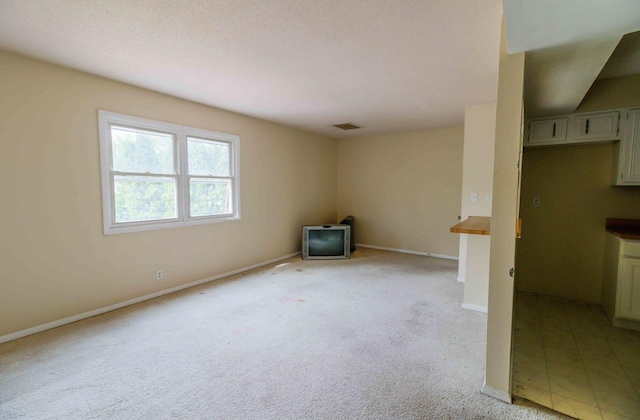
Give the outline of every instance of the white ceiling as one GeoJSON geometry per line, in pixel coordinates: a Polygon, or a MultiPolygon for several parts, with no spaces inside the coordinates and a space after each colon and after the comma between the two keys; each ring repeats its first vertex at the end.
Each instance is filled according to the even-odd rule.
{"type": "Polygon", "coordinates": [[[338,138],[343,137],[463,125],[465,106],[496,101],[496,94],[502,0],[416,0],[408,1],[370,0],[275,1],[253,0],[91,0],[1,0],[0,5],[0,49],[85,71],[206,104],[338,138]],[[349,121],[365,128],[346,132],[331,126],[349,121]]]}
{"type": "MultiPolygon", "coordinates": [[[[206,104],[337,138],[463,125],[465,106],[496,101],[496,96],[502,0],[323,0],[313,1],[291,0],[91,0],[0,0],[0,49],[40,59],[206,104]],[[344,132],[331,125],[350,121],[365,128],[344,132]]],[[[527,51],[525,109],[540,115],[573,111],[579,103],[624,33],[640,30],[640,0],[595,1],[589,0],[504,0],[509,48],[511,52],[527,51]]]]}
{"type": "Polygon", "coordinates": [[[510,53],[526,51],[525,66],[525,111],[528,118],[573,113],[598,77],[612,77],[640,72],[637,47],[632,40],[623,42],[620,48],[615,49],[623,35],[640,30],[640,0],[599,1],[587,0],[504,0],[508,45],[510,53]]]}
{"type": "Polygon", "coordinates": [[[613,1],[589,0],[504,0],[505,16],[507,23],[507,34],[509,53],[538,50],[553,47],[588,41],[597,41],[608,38],[619,37],[627,33],[637,31],[640,27],[640,0],[617,0],[613,1]]]}
{"type": "Polygon", "coordinates": [[[525,75],[524,92],[525,112],[526,118],[542,117],[573,113],[582,101],[600,72],[619,42],[620,37],[605,39],[601,41],[591,40],[556,46],[527,52],[525,60],[525,75]]]}

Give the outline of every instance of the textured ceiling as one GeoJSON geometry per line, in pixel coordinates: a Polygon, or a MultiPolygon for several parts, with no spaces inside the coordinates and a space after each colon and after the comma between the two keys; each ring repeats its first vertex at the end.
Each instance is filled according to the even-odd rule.
{"type": "Polygon", "coordinates": [[[614,77],[638,72],[637,45],[631,38],[617,46],[624,34],[640,30],[640,0],[597,1],[589,0],[504,0],[505,16],[509,51],[512,53],[526,51],[525,66],[525,85],[524,96],[526,117],[530,118],[571,113],[577,108],[597,77],[614,77]]]}
{"type": "Polygon", "coordinates": [[[507,34],[509,53],[515,53],[525,51],[531,51],[571,44],[615,38],[640,29],[640,1],[636,0],[595,1],[590,0],[504,0],[505,14],[507,25],[507,34]]]}
{"type": "Polygon", "coordinates": [[[500,25],[502,13],[502,0],[421,0],[407,1],[371,0],[275,1],[253,0],[91,0],[1,0],[0,5],[0,49],[44,60],[206,104],[337,138],[463,125],[464,106],[496,101],[500,25]],[[349,121],[364,128],[346,132],[331,126],[349,121]]]}

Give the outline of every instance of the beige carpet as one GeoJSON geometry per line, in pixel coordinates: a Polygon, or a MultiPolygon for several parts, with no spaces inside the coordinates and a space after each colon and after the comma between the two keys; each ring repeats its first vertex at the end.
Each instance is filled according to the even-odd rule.
{"type": "Polygon", "coordinates": [[[204,419],[334,419],[443,418],[538,419],[559,418],[553,413],[524,403],[509,405],[480,394],[484,373],[486,315],[461,309],[462,285],[456,282],[458,262],[359,248],[350,260],[304,261],[297,258],[205,285],[0,345],[0,419],[40,419],[204,419]]]}

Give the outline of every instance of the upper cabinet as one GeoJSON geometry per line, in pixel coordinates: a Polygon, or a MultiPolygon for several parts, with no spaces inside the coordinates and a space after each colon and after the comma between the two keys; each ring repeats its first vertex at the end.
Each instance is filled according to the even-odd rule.
{"type": "Polygon", "coordinates": [[[578,114],[573,117],[574,124],[573,135],[573,140],[578,141],[605,140],[611,140],[619,138],[619,124],[620,112],[619,111],[609,112],[585,114],[578,114]]]}
{"type": "Polygon", "coordinates": [[[530,145],[557,144],[566,142],[567,138],[567,118],[559,118],[555,119],[550,119],[534,120],[530,122],[527,143],[530,145]]]}
{"type": "Polygon", "coordinates": [[[619,144],[615,145],[618,153],[615,167],[614,168],[614,184],[624,186],[636,186],[640,185],[640,109],[631,109],[626,116],[626,127],[624,135],[619,144]]]}
{"type": "Polygon", "coordinates": [[[527,125],[527,134],[523,145],[528,147],[539,146],[545,146],[594,142],[614,141],[620,139],[620,110],[603,112],[576,114],[551,118],[532,119],[527,125]]]}
{"type": "Polygon", "coordinates": [[[602,142],[615,142],[615,154],[612,181],[613,185],[624,186],[640,186],[640,108],[624,108],[591,113],[585,113],[535,119],[525,122],[526,132],[524,140],[524,147],[553,146],[602,142]]]}

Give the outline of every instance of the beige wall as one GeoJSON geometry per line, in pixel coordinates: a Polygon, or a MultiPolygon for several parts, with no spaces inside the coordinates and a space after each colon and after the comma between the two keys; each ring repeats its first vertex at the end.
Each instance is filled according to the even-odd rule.
{"type": "Polygon", "coordinates": [[[370,136],[340,140],[338,144],[338,216],[342,217],[351,214],[356,218],[356,237],[358,243],[382,247],[451,256],[458,256],[458,235],[449,233],[450,226],[456,224],[460,209],[462,166],[463,127],[376,136],[370,136]]]}
{"type": "MultiPolygon", "coordinates": [[[[592,303],[600,304],[605,242],[604,224],[607,217],[640,218],[640,187],[613,187],[611,181],[615,147],[611,143],[541,148],[528,148],[524,151],[521,209],[523,221],[523,238],[518,242],[517,255],[518,275],[516,279],[516,286],[518,290],[592,303]],[[542,200],[539,209],[532,206],[532,197],[538,197],[542,200]]],[[[621,107],[640,106],[640,75],[630,76],[596,81],[576,112],[589,112],[621,107]]]]}
{"type": "Polygon", "coordinates": [[[605,244],[605,221],[606,217],[631,218],[640,218],[640,187],[616,187],[611,185],[611,176],[614,144],[592,144],[561,147],[539,148],[527,148],[524,153],[521,204],[521,216],[523,220],[523,232],[517,248],[517,259],[518,275],[516,279],[517,290],[558,297],[584,302],[600,304],[605,244]],[[540,207],[532,207],[533,197],[540,197],[540,207]]]}
{"type": "MultiPolygon", "coordinates": [[[[493,192],[493,172],[496,116],[496,103],[467,107],[465,111],[465,123],[461,211],[462,221],[471,216],[491,216],[491,210],[492,202],[487,201],[487,195],[493,192]],[[475,203],[471,201],[471,193],[478,193],[478,199],[475,203]]],[[[465,281],[463,308],[486,311],[488,302],[489,262],[490,248],[490,236],[460,234],[460,241],[458,281],[465,281]]]]}
{"type": "Polygon", "coordinates": [[[0,233],[0,336],[282,256],[300,250],[300,225],[332,222],[336,220],[337,145],[335,140],[202,105],[0,51],[0,233]],[[102,226],[97,109],[105,110],[239,135],[241,140],[242,221],[155,231],[104,236],[102,226]],[[155,269],[164,269],[164,281],[155,281],[155,269]]]}
{"type": "Polygon", "coordinates": [[[596,80],[577,109],[576,113],[604,110],[616,108],[633,107],[640,106],[640,73],[634,75],[600,80],[596,80]]]}
{"type": "Polygon", "coordinates": [[[493,176],[494,154],[496,119],[496,103],[482,105],[465,108],[465,123],[463,165],[461,215],[463,220],[470,216],[491,216],[492,203],[486,200],[486,194],[492,194],[493,188],[493,176]],[[471,202],[471,192],[478,192],[478,202],[471,202]]]}
{"type": "Polygon", "coordinates": [[[518,214],[518,199],[519,177],[518,163],[521,146],[522,108],[525,58],[524,53],[508,55],[505,28],[503,19],[500,54],[494,164],[493,193],[489,277],[489,299],[487,323],[487,346],[485,383],[481,392],[505,401],[511,402],[510,376],[511,370],[511,345],[513,314],[514,282],[508,273],[515,263],[515,231],[518,214]]]}

